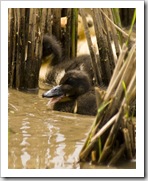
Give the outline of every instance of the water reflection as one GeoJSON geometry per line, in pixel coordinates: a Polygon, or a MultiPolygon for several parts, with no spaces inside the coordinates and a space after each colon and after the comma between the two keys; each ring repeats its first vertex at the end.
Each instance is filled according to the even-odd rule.
{"type": "Polygon", "coordinates": [[[22,150],[23,154],[21,156],[22,164],[24,168],[28,168],[26,167],[27,165],[27,161],[30,160],[30,155],[26,152],[26,148],[23,148],[22,150]]]}
{"type": "MultiPolygon", "coordinates": [[[[69,113],[65,113],[54,111],[49,111],[46,106],[47,102],[47,99],[42,99],[41,96],[42,92],[39,92],[39,95],[20,92],[9,88],[9,129],[11,130],[9,136],[9,152],[8,161],[9,159],[8,167],[11,168],[69,168],[102,168],[97,166],[92,166],[88,164],[81,164],[77,162],[79,153],[85,141],[87,135],[94,120],[94,117],[91,116],[77,115],[69,113]]],[[[133,168],[135,165],[134,161],[133,168]]]]}

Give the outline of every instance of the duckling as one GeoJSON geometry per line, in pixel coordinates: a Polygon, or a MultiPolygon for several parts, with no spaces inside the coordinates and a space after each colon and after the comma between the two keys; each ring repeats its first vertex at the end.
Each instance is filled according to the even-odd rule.
{"type": "Polygon", "coordinates": [[[94,84],[94,74],[93,69],[91,64],[91,60],[90,56],[86,55],[82,55],[82,56],[74,58],[74,59],[67,61],[67,59],[65,60],[61,63],[56,66],[55,65],[53,69],[47,76],[47,82],[51,82],[51,80],[53,84],[59,84],[59,83],[61,79],[64,75],[64,74],[70,70],[74,70],[85,71],[88,75],[90,79],[92,84],[94,84]],[[53,81],[54,79],[54,83],[53,81]]]}
{"type": "MultiPolygon", "coordinates": [[[[84,26],[83,21],[81,15],[78,15],[78,39],[81,40],[86,39],[85,33],[84,30],[84,26]]],[[[89,30],[90,34],[92,35],[90,36],[95,36],[95,32],[93,20],[92,16],[90,14],[86,13],[86,20],[89,30]]]]}
{"type": "Polygon", "coordinates": [[[89,55],[85,55],[78,57],[74,58],[73,60],[69,60],[62,55],[62,49],[61,45],[56,39],[54,36],[51,36],[45,35],[43,40],[42,63],[39,74],[39,87],[42,88],[42,86],[40,82],[45,82],[43,83],[55,85],[59,84],[59,83],[61,79],[67,71],[75,69],[76,70],[81,70],[87,72],[91,79],[93,84],[94,78],[93,80],[94,76],[93,71],[91,63],[91,58],[89,55]]]}
{"type": "MultiPolygon", "coordinates": [[[[90,55],[90,53],[86,37],[85,35],[83,21],[81,15],[78,15],[78,31],[77,38],[78,36],[77,47],[77,56],[80,56],[85,54],[90,55]]],[[[90,14],[86,13],[86,19],[89,30],[89,31],[91,38],[93,46],[95,50],[96,54],[98,54],[98,50],[97,39],[96,40],[94,25],[92,16],[90,14]]],[[[67,17],[62,17],[61,20],[61,27],[66,29],[67,19],[67,17]]]]}
{"type": "Polygon", "coordinates": [[[49,108],[55,110],[64,112],[68,112],[80,114],[89,115],[96,115],[97,111],[97,106],[94,88],[92,86],[91,81],[88,75],[84,71],[74,70],[69,70],[64,76],[61,80],[59,84],[59,85],[44,93],[43,93],[42,97],[50,98],[50,100],[48,104],[49,108]]]}
{"type": "Polygon", "coordinates": [[[42,54],[42,63],[39,74],[39,79],[40,81],[44,81],[46,80],[46,76],[49,71],[50,68],[51,70],[53,66],[59,63],[62,59],[62,49],[60,43],[61,42],[58,42],[56,38],[53,36],[44,35],[43,39],[42,54]]]}
{"type": "MultiPolygon", "coordinates": [[[[77,51],[77,56],[84,55],[82,54],[87,54],[89,55],[90,53],[87,41],[84,30],[84,26],[83,21],[81,16],[79,14],[78,19],[78,36],[77,51]]],[[[92,43],[95,50],[95,52],[97,55],[99,51],[98,50],[97,40],[95,34],[94,24],[93,19],[91,15],[87,13],[86,15],[86,19],[89,31],[91,38],[92,43]]]]}

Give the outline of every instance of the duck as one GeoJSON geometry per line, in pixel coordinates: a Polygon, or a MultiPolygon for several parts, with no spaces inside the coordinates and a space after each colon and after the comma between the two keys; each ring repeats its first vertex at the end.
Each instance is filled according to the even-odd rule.
{"type": "MultiPolygon", "coordinates": [[[[87,54],[89,55],[90,53],[87,40],[85,34],[83,21],[81,16],[79,14],[78,19],[78,35],[77,50],[77,56],[81,56],[82,55],[87,54]]],[[[88,28],[90,35],[93,47],[94,47],[94,50],[96,54],[100,54],[99,53],[97,42],[95,31],[93,19],[91,15],[87,13],[86,14],[86,20],[88,27],[88,28]]]]}
{"type": "MultiPolygon", "coordinates": [[[[62,45],[60,41],[58,41],[56,37],[52,35],[45,34],[43,37],[42,56],[42,63],[39,72],[39,88],[44,89],[47,85],[47,89],[50,85],[57,85],[67,70],[75,69],[79,70],[83,70],[87,72],[90,76],[92,80],[93,84],[94,82],[94,75],[92,67],[90,54],[87,41],[85,36],[83,23],[81,15],[78,15],[78,33],[77,38],[78,36],[77,49],[77,57],[72,59],[72,61],[67,57],[63,55],[62,45]]],[[[87,13],[86,18],[88,25],[93,45],[95,52],[98,52],[97,39],[96,41],[94,26],[93,20],[91,15],[87,13]]],[[[67,17],[62,17],[61,20],[61,28],[66,27],[67,21],[67,17]]]]}
{"type": "Polygon", "coordinates": [[[91,58],[90,55],[84,55],[70,59],[66,57],[63,56],[62,51],[62,47],[61,43],[57,40],[55,36],[51,35],[45,35],[43,38],[42,60],[41,69],[40,67],[39,76],[39,87],[42,88],[42,83],[44,83],[50,85],[58,85],[61,79],[67,71],[72,70],[76,70],[85,71],[89,76],[93,84],[94,80],[94,75],[92,66],[91,62],[91,58]]]}
{"type": "Polygon", "coordinates": [[[50,69],[55,65],[59,63],[62,59],[62,49],[60,44],[55,37],[51,35],[52,36],[50,36],[46,34],[46,35],[43,36],[42,53],[42,60],[41,67],[39,73],[39,80],[41,81],[45,81],[46,79],[46,75],[48,71],[49,73],[49,69],[50,69]]]}
{"type": "Polygon", "coordinates": [[[97,112],[97,105],[94,87],[92,86],[90,78],[86,72],[85,71],[75,70],[69,70],[63,77],[58,85],[54,87],[48,91],[44,92],[42,95],[43,98],[50,98],[48,105],[49,109],[58,111],[74,113],[78,114],[95,116],[97,112]]]}
{"type": "MultiPolygon", "coordinates": [[[[78,16],[78,21],[77,38],[77,57],[85,54],[90,55],[90,53],[87,41],[85,34],[83,20],[82,21],[82,17],[79,13],[78,16]]],[[[95,53],[98,54],[99,54],[98,46],[97,44],[97,40],[95,35],[95,31],[94,24],[92,16],[88,13],[86,13],[86,20],[88,27],[91,39],[94,49],[95,53]]],[[[62,17],[61,20],[61,27],[65,29],[66,29],[67,21],[67,17],[62,17]]]]}

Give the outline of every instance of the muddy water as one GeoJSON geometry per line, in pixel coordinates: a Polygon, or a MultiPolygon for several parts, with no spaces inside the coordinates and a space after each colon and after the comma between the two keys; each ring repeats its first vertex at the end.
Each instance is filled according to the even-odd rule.
{"type": "MultiPolygon", "coordinates": [[[[48,110],[46,105],[48,100],[41,97],[43,91],[41,91],[37,94],[33,94],[21,92],[9,88],[9,98],[8,113],[9,118],[8,122],[9,128],[8,163],[8,168],[26,168],[30,169],[35,168],[96,168],[109,168],[105,167],[96,166],[85,163],[86,164],[81,164],[77,162],[79,153],[85,141],[87,135],[94,119],[94,116],[89,116],[79,115],[48,110]]],[[[117,167],[109,167],[112,168],[135,168],[136,164],[134,160],[133,162],[128,162],[121,164],[117,167]]]]}

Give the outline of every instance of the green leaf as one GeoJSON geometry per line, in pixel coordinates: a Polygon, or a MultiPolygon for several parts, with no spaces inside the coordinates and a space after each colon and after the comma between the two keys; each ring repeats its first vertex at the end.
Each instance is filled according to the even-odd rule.
{"type": "Polygon", "coordinates": [[[99,113],[101,113],[104,109],[106,107],[113,101],[111,100],[106,103],[102,102],[104,103],[99,107],[98,112],[99,113]]]}
{"type": "Polygon", "coordinates": [[[122,81],[122,86],[124,90],[125,95],[126,97],[126,92],[127,90],[126,85],[124,81],[122,81]]]}

